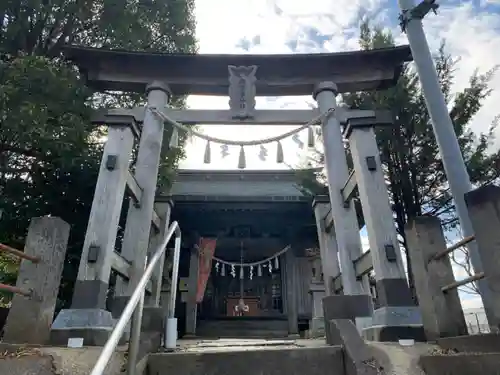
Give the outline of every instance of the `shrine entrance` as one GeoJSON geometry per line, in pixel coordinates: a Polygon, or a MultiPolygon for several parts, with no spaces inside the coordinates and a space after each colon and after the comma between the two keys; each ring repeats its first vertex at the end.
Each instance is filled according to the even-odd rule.
{"type": "MultiPolygon", "coordinates": [[[[208,281],[204,297],[200,307],[200,318],[261,317],[282,317],[284,312],[282,294],[283,287],[282,283],[284,279],[280,265],[280,255],[269,260],[265,258],[253,266],[248,257],[254,258],[259,249],[254,249],[245,246],[245,242],[242,238],[240,247],[241,261],[233,261],[223,260],[228,258],[216,251],[214,259],[214,266],[208,281]],[[243,274],[235,272],[237,267],[243,270],[243,274]]],[[[237,249],[232,248],[231,253],[238,253],[237,249]]]]}
{"type": "Polygon", "coordinates": [[[183,230],[185,234],[185,253],[191,253],[192,261],[185,261],[181,268],[181,276],[185,276],[186,293],[180,302],[180,309],[186,304],[186,323],[182,322],[188,331],[196,324],[196,335],[212,337],[218,335],[250,335],[265,331],[281,332],[286,335],[288,331],[288,311],[296,310],[298,319],[306,321],[311,317],[311,307],[309,291],[312,274],[312,260],[306,252],[306,248],[319,248],[315,219],[312,207],[312,197],[305,196],[296,185],[296,176],[294,171],[246,171],[186,170],[180,171],[172,189],[172,195],[164,198],[173,200],[172,219],[185,223],[183,230]],[[200,238],[209,238],[215,241],[214,255],[208,254],[210,263],[209,275],[195,267],[205,262],[195,260],[206,257],[207,253],[200,251],[200,238]],[[188,314],[194,305],[189,285],[198,285],[205,276],[206,288],[197,297],[196,316],[188,314]],[[296,305],[288,296],[288,290],[296,299],[296,305]]]}

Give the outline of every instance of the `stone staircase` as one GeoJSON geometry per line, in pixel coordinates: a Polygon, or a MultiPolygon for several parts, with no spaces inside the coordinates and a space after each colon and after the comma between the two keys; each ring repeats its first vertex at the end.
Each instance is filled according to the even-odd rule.
{"type": "Polygon", "coordinates": [[[288,322],[286,319],[274,318],[265,318],[267,319],[257,318],[253,319],[245,318],[240,319],[236,318],[229,318],[231,319],[199,320],[197,327],[197,336],[205,338],[286,338],[288,335],[288,322]]]}
{"type": "Polygon", "coordinates": [[[214,341],[201,341],[176,353],[162,353],[150,354],[148,360],[149,375],[226,375],[230,374],[247,375],[279,375],[283,374],[292,375],[345,375],[343,353],[341,346],[333,346],[305,347],[288,340],[277,341],[267,340],[216,340],[214,341]]]}

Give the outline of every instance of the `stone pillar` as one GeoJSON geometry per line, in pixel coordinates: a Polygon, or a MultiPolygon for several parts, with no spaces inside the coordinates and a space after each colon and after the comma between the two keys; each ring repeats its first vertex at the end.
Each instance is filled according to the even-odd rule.
{"type": "MultiPolygon", "coordinates": [[[[321,258],[321,263],[325,287],[324,292],[328,295],[332,295],[336,294],[333,288],[333,279],[340,274],[340,268],[338,258],[338,249],[333,227],[328,233],[325,227],[324,219],[330,210],[329,198],[326,196],[317,196],[313,202],[313,207],[315,215],[321,258]]],[[[357,282],[355,279],[353,282],[357,282]]]]}
{"type": "Polygon", "coordinates": [[[447,247],[440,221],[437,217],[424,216],[415,219],[407,224],[405,231],[409,249],[408,249],[412,264],[412,270],[424,328],[427,340],[432,341],[442,337],[447,337],[467,335],[468,331],[457,289],[450,290],[444,294],[440,288],[455,282],[452,265],[448,255],[436,260],[429,261],[433,256],[442,251],[447,247]]]}
{"type": "MultiPolygon", "coordinates": [[[[142,332],[153,332],[156,334],[155,339],[155,344],[159,346],[159,338],[164,335],[164,330],[167,314],[168,307],[160,306],[160,298],[162,289],[164,265],[167,253],[166,251],[159,261],[157,266],[154,271],[151,280],[151,294],[145,297],[145,304],[143,312],[142,325],[142,332]]],[[[164,239],[165,234],[167,233],[170,222],[171,204],[173,203],[169,202],[159,202],[155,203],[155,208],[160,220],[160,229],[158,232],[152,227],[150,231],[150,237],[148,253],[149,260],[158,249],[158,247],[164,239]]]]}
{"type": "MultiPolygon", "coordinates": [[[[170,201],[165,202],[157,202],[155,205],[156,211],[160,219],[161,227],[159,233],[152,229],[149,246],[148,257],[152,257],[163,240],[168,230],[170,223],[171,208],[173,203],[170,201]]],[[[160,298],[163,281],[163,276],[165,260],[167,252],[165,252],[154,271],[152,279],[152,286],[151,295],[146,298],[146,306],[159,307],[160,305],[160,298]]]]}
{"type": "Polygon", "coordinates": [[[297,296],[298,290],[296,276],[296,264],[295,255],[292,248],[284,254],[285,262],[286,293],[287,309],[287,313],[289,326],[288,331],[290,337],[298,336],[298,307],[297,296]]]}
{"type": "Polygon", "coordinates": [[[285,258],[286,253],[282,254],[279,258],[280,269],[281,285],[281,289],[282,309],[283,315],[287,315],[288,311],[287,289],[286,267],[286,256],[285,258]]]}
{"type": "Polygon", "coordinates": [[[323,337],[325,333],[325,326],[323,310],[323,299],[326,295],[325,290],[325,285],[321,282],[317,282],[313,281],[310,285],[309,292],[311,296],[311,300],[312,314],[310,324],[310,330],[312,338],[317,337],[323,337]]]}
{"type": "Polygon", "coordinates": [[[388,194],[373,126],[366,126],[366,120],[362,119],[358,125],[355,120],[349,120],[345,134],[349,142],[359,194],[369,239],[370,249],[375,277],[379,308],[374,311],[373,326],[382,326],[377,329],[381,337],[386,335],[380,330],[391,331],[391,336],[398,339],[399,331],[403,334],[409,333],[407,327],[421,324],[420,312],[413,302],[406,278],[398,239],[388,194]],[[387,327],[398,327],[402,329],[387,327]]]}
{"type": "MultiPolygon", "coordinates": [[[[345,205],[342,196],[341,191],[349,176],[347,161],[340,124],[333,114],[327,120],[323,122],[322,129],[325,151],[325,161],[328,180],[331,208],[341,267],[341,278],[345,295],[369,295],[369,291],[363,287],[363,281],[356,278],[353,260],[357,259],[362,253],[362,247],[359,232],[359,226],[353,201],[345,205]]],[[[325,113],[332,109],[337,109],[336,97],[338,92],[337,87],[333,82],[323,82],[316,87],[314,97],[321,113],[325,113]]],[[[371,323],[371,318],[360,318],[355,321],[360,329],[371,323]]]]}
{"type": "Polygon", "coordinates": [[[480,259],[483,266],[484,278],[491,292],[490,298],[490,309],[489,324],[492,332],[498,332],[500,329],[500,186],[488,185],[465,194],[465,200],[474,231],[480,259]]]}
{"type": "Polygon", "coordinates": [[[160,294],[160,306],[162,309],[164,317],[168,315],[168,308],[170,300],[170,296],[172,283],[172,280],[170,276],[170,273],[172,269],[174,252],[174,248],[169,248],[166,254],[167,254],[163,264],[163,273],[161,289],[160,294]]]}
{"type": "Polygon", "coordinates": [[[196,336],[197,316],[197,309],[196,294],[198,281],[199,265],[199,254],[196,249],[192,249],[190,260],[189,268],[188,291],[186,305],[186,326],[185,337],[192,337],[196,336]]]}
{"type": "Polygon", "coordinates": [[[45,345],[49,343],[51,327],[61,280],[70,230],[69,224],[57,217],[46,216],[32,219],[29,228],[25,244],[24,254],[39,257],[39,261],[35,263],[29,260],[22,260],[18,274],[16,286],[31,293],[30,297],[14,294],[11,307],[5,324],[3,342],[18,344],[34,344],[45,345]]]}
{"type": "MultiPolygon", "coordinates": [[[[130,275],[130,280],[117,279],[113,311],[115,316],[123,309],[144,271],[145,262],[148,249],[156,189],[164,129],[163,121],[150,111],[146,109],[141,135],[135,170],[135,178],[138,184],[142,189],[141,201],[139,205],[129,204],[121,255],[132,263],[130,275]]],[[[148,107],[164,108],[168,101],[170,94],[168,87],[161,82],[156,81],[147,86],[148,107]]]]}
{"type": "Polygon", "coordinates": [[[105,308],[109,280],[119,221],[129,168],[130,158],[134,140],[133,128],[134,122],[133,118],[114,117],[110,116],[111,120],[115,119],[117,124],[108,127],[108,137],[104,150],[87,229],[77,279],[75,285],[71,309],[61,311],[53,323],[51,340],[54,344],[66,345],[69,337],[84,337],[84,345],[103,345],[107,339],[113,327],[112,315],[105,308]]]}

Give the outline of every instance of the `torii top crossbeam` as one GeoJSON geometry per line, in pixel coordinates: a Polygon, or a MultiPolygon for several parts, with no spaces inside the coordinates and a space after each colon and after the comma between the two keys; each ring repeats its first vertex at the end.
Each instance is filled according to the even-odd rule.
{"type": "Polygon", "coordinates": [[[99,90],[113,90],[143,93],[150,82],[157,80],[167,83],[173,94],[180,95],[192,94],[197,95],[228,95],[228,66],[258,66],[256,88],[256,96],[310,95],[315,84],[325,81],[335,81],[339,93],[381,89],[393,86],[399,77],[403,63],[412,60],[410,48],[406,45],[391,48],[335,53],[308,54],[253,55],[183,54],[166,54],[69,46],[65,48],[65,55],[77,65],[86,77],[89,86],[99,90]]]}

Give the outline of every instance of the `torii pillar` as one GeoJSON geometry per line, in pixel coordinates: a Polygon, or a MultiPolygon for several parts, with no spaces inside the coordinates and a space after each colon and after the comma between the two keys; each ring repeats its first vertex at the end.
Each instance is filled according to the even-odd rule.
{"type": "Polygon", "coordinates": [[[113,329],[114,323],[110,312],[106,310],[106,302],[108,291],[108,287],[119,221],[129,168],[130,159],[133,147],[136,125],[133,116],[107,116],[106,123],[108,127],[108,138],[105,145],[94,195],[73,296],[71,308],[61,310],[53,323],[51,333],[51,343],[57,345],[67,345],[69,338],[84,338],[84,346],[97,346],[104,345],[113,329]]]}
{"type": "Polygon", "coordinates": [[[393,122],[389,119],[362,118],[360,119],[348,119],[344,134],[349,142],[358,189],[366,224],[368,235],[379,303],[379,308],[374,311],[373,326],[364,332],[365,338],[377,341],[395,341],[399,339],[411,338],[421,340],[426,340],[419,310],[412,299],[405,274],[400,247],[389,198],[374,129],[377,122],[381,125],[389,125],[393,122]]]}
{"type": "MultiPolygon", "coordinates": [[[[151,218],[154,208],[164,129],[163,121],[159,119],[150,110],[146,109],[135,169],[135,178],[142,189],[142,193],[140,205],[129,205],[122,249],[122,254],[132,265],[130,281],[117,280],[113,310],[115,314],[119,316],[135,289],[144,271],[150,238],[151,224],[151,218]]],[[[171,95],[168,86],[162,82],[156,81],[147,86],[148,106],[158,108],[164,108],[167,104],[171,95]]]]}
{"type": "MultiPolygon", "coordinates": [[[[334,221],[334,225],[341,267],[341,277],[345,296],[360,295],[366,298],[361,298],[371,304],[371,297],[368,290],[364,288],[363,281],[357,279],[353,261],[363,254],[356,211],[353,202],[346,206],[342,196],[341,191],[349,176],[347,161],[339,122],[334,113],[325,120],[322,125],[322,130],[325,152],[325,160],[332,216],[334,221]]],[[[324,82],[315,87],[314,97],[317,102],[320,113],[326,113],[332,109],[337,110],[336,97],[338,93],[337,86],[332,82],[324,82]]],[[[371,325],[371,317],[367,317],[364,313],[356,318],[356,324],[359,330],[371,325]]],[[[324,300],[325,319],[330,319],[326,311],[328,303],[324,300]]],[[[350,302],[346,299],[345,303],[346,309],[351,310],[350,302]]],[[[340,304],[332,301],[332,305],[340,304]]],[[[346,310],[346,314],[351,312],[346,310]]],[[[363,312],[367,309],[362,308],[363,312]]]]}

